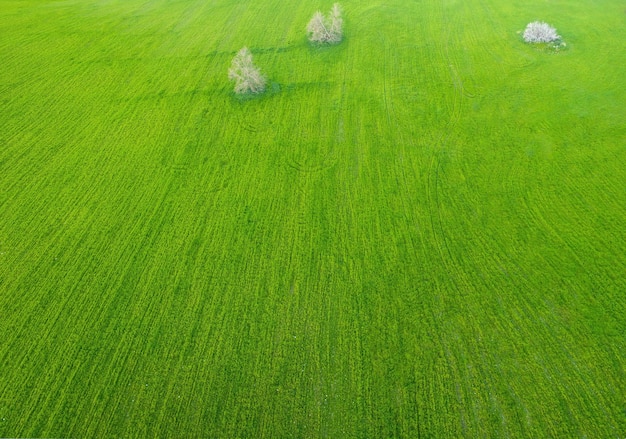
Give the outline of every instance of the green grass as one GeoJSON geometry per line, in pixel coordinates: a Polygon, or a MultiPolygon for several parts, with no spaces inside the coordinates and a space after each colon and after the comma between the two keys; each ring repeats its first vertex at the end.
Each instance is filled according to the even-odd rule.
{"type": "Polygon", "coordinates": [[[0,0],[0,437],[563,437],[624,438],[626,434],[626,12],[618,0],[509,2],[504,0],[343,1],[347,39],[336,48],[309,47],[303,31],[315,9],[327,10],[331,3],[266,0],[0,0]],[[246,44],[270,82],[270,92],[255,100],[236,99],[226,73],[233,55],[246,44]],[[558,53],[524,44],[518,32],[535,19],[553,24],[568,46],[558,53]]]}

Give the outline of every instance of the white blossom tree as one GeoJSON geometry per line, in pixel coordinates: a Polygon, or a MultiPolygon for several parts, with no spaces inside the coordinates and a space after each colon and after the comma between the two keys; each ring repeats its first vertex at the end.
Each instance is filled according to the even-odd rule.
{"type": "Polygon", "coordinates": [[[338,44],[343,38],[343,20],[341,16],[341,7],[336,2],[333,6],[327,17],[325,17],[319,10],[314,14],[307,26],[307,30],[309,41],[319,44],[338,44]]]}
{"type": "Polygon", "coordinates": [[[526,28],[523,33],[523,37],[526,42],[531,43],[549,43],[559,41],[561,38],[557,33],[556,29],[548,24],[544,22],[535,21],[528,24],[526,28]]]}
{"type": "Polygon", "coordinates": [[[254,65],[251,53],[247,47],[243,47],[236,55],[233,59],[231,66],[228,72],[228,76],[230,80],[235,82],[234,92],[238,94],[246,94],[250,93],[255,94],[261,93],[265,90],[266,80],[258,68],[254,65]]]}

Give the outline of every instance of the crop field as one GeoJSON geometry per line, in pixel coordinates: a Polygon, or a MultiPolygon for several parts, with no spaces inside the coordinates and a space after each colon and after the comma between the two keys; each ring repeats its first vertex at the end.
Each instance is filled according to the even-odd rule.
{"type": "Polygon", "coordinates": [[[306,40],[306,24],[316,10],[328,11],[333,2],[257,0],[0,0],[0,437],[462,438],[626,438],[626,5],[620,0],[503,0],[342,0],[345,39],[335,46],[315,47],[306,40]],[[234,54],[246,45],[269,82],[265,94],[246,98],[236,96],[226,74],[234,54]],[[559,50],[524,43],[520,32],[535,19],[553,24],[566,44],[559,50]]]}

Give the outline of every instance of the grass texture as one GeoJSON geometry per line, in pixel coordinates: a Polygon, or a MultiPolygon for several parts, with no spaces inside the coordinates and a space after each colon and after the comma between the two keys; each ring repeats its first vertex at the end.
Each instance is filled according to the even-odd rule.
{"type": "Polygon", "coordinates": [[[622,1],[389,0],[343,1],[346,40],[334,47],[311,47],[304,30],[315,9],[328,10],[332,2],[257,0],[0,0],[0,437],[362,437],[566,437],[621,438],[626,437],[626,15],[622,1]],[[233,55],[245,45],[269,81],[267,94],[255,99],[237,99],[226,76],[233,55]],[[520,32],[535,19],[553,24],[568,46],[559,52],[523,43],[520,32]]]}

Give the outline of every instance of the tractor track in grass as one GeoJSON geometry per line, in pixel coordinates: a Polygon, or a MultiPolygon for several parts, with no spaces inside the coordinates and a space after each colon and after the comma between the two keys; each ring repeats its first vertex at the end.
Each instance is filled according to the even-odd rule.
{"type": "MultiPolygon", "coordinates": [[[[407,145],[411,140],[404,135],[394,104],[395,96],[394,91],[396,87],[392,79],[397,77],[398,55],[392,56],[397,53],[392,49],[384,35],[380,33],[380,40],[382,44],[384,53],[382,60],[383,73],[382,90],[383,101],[388,125],[394,139],[393,170],[399,194],[403,223],[403,227],[399,230],[393,229],[392,233],[400,232],[398,236],[404,236],[410,244],[410,250],[414,259],[419,260],[420,250],[424,249],[424,240],[422,227],[418,222],[414,213],[416,207],[410,200],[411,187],[407,173],[411,168],[412,154],[407,151],[407,145]]],[[[414,174],[415,181],[419,176],[414,174]]]]}
{"type": "Polygon", "coordinates": [[[299,146],[293,148],[288,152],[284,162],[286,166],[300,173],[311,174],[318,173],[329,169],[336,165],[337,161],[336,153],[333,146],[334,140],[326,136],[317,136],[310,134],[304,134],[300,133],[297,140],[293,142],[299,146]]]}
{"type": "MultiPolygon", "coordinates": [[[[460,408],[466,406],[463,387],[464,383],[458,362],[447,340],[447,324],[444,314],[452,297],[457,297],[462,290],[461,284],[463,275],[457,260],[450,248],[444,224],[442,197],[441,166],[444,155],[449,150],[450,142],[454,137],[453,131],[461,120],[461,107],[464,97],[462,84],[452,63],[448,46],[450,42],[450,25],[447,21],[443,6],[439,6],[434,17],[429,22],[438,24],[426,33],[441,35],[440,26],[444,26],[443,37],[437,39],[436,60],[446,64],[437,71],[451,80],[451,85],[446,89],[445,101],[448,117],[442,125],[438,134],[432,141],[427,160],[425,193],[431,232],[440,263],[445,267],[443,272],[447,273],[446,286],[437,281],[430,319],[430,334],[437,342],[438,349],[443,360],[444,370],[437,372],[438,376],[447,377],[446,381],[451,382],[450,390],[446,393],[454,397],[454,401],[443,401],[443,407],[449,412],[448,417],[456,412],[456,433],[465,436],[471,431],[471,421],[468,417],[468,411],[460,408]],[[453,296],[445,296],[447,290],[453,296]]],[[[447,430],[446,435],[452,435],[447,430]]]]}
{"type": "MultiPolygon", "coordinates": [[[[450,152],[450,142],[453,137],[453,133],[461,118],[464,97],[462,84],[457,77],[450,77],[453,85],[450,90],[450,96],[446,101],[449,116],[444,125],[438,138],[434,141],[429,162],[427,189],[428,205],[430,209],[431,230],[434,232],[435,240],[440,258],[449,273],[457,272],[449,277],[456,291],[460,291],[459,279],[462,275],[458,268],[457,262],[450,248],[442,214],[441,185],[441,162],[445,154],[450,152]]],[[[450,55],[449,48],[451,32],[450,25],[443,24],[445,28],[443,37],[439,40],[441,45],[439,51],[441,58],[446,64],[448,73],[455,72],[454,68],[450,70],[453,62],[450,55]]],[[[439,23],[447,23],[447,18],[442,6],[439,12],[441,16],[439,23]]]]}
{"type": "MultiPolygon", "coordinates": [[[[334,167],[337,163],[337,152],[335,144],[337,141],[337,126],[329,125],[330,117],[326,117],[319,109],[319,113],[313,119],[302,124],[290,134],[292,141],[292,145],[289,149],[285,151],[285,157],[284,162],[286,166],[300,173],[312,174],[322,172],[334,167]]],[[[341,107],[338,111],[337,121],[341,118],[341,107]]]]}
{"type": "Polygon", "coordinates": [[[331,168],[335,165],[336,161],[330,152],[321,156],[321,161],[319,160],[319,156],[309,162],[309,159],[303,156],[297,158],[292,156],[286,161],[286,165],[300,173],[311,174],[319,173],[327,170],[331,168]]]}
{"type": "MultiPolygon", "coordinates": [[[[442,244],[439,248],[441,259],[452,274],[455,270],[459,279],[450,279],[460,305],[467,299],[459,294],[471,285],[465,283],[466,274],[457,269],[465,263],[451,251],[448,233],[445,229],[446,220],[443,216],[444,199],[449,200],[456,197],[446,197],[445,186],[442,182],[442,162],[450,152],[454,158],[454,133],[464,116],[463,109],[467,104],[467,100],[476,97],[478,93],[467,88],[460,74],[457,66],[459,61],[453,54],[452,26],[450,24],[442,39],[442,57],[448,66],[452,85],[452,91],[447,101],[450,116],[442,133],[435,143],[437,149],[431,156],[428,177],[428,186],[429,206],[434,207],[431,211],[431,227],[438,237],[436,241],[442,244]]],[[[439,343],[442,347],[449,369],[454,376],[455,390],[458,406],[463,407],[471,407],[471,409],[460,411],[460,428],[463,434],[468,434],[478,428],[487,411],[495,410],[501,420],[502,433],[508,431],[504,408],[498,401],[498,396],[491,392],[491,400],[485,395],[490,395],[488,385],[483,395],[475,395],[477,401],[482,401],[492,407],[477,405],[469,402],[475,398],[466,393],[467,385],[477,381],[458,368],[465,363],[462,358],[463,349],[449,345],[444,337],[439,336],[439,343]]],[[[484,248],[492,248],[497,242],[479,236],[475,236],[484,248]]],[[[495,261],[506,255],[506,250],[500,246],[501,250],[498,255],[492,255],[487,258],[495,261]]],[[[437,334],[445,332],[435,316],[435,327],[439,327],[437,334]]],[[[488,290],[494,287],[481,277],[484,288],[488,290]]],[[[525,308],[533,316],[532,305],[528,304],[525,308]]],[[[517,284],[520,279],[510,278],[509,282],[517,284]]],[[[473,265],[479,268],[476,261],[468,261],[473,265]]],[[[508,266],[514,259],[506,258],[508,266]]],[[[440,22],[449,23],[445,18],[440,22]]],[[[447,200],[445,204],[450,204],[447,200]]]]}
{"type": "MultiPolygon", "coordinates": [[[[469,40],[478,42],[480,38],[477,34],[480,24],[476,22],[478,16],[470,9],[468,4],[463,4],[463,14],[458,15],[464,19],[459,21],[456,15],[451,14],[441,22],[449,24],[443,33],[442,44],[442,58],[446,60],[453,86],[456,92],[451,99],[453,112],[444,134],[438,142],[442,145],[441,152],[447,152],[454,149],[454,129],[461,120],[467,121],[469,113],[463,112],[462,108],[468,108],[470,100],[481,97],[485,90],[484,86],[477,89],[472,73],[478,61],[471,52],[466,52],[461,49],[469,40]],[[467,72],[463,76],[460,72],[467,72]]],[[[501,252],[484,252],[490,255],[484,260],[498,265],[512,267],[518,274],[524,272],[516,260],[506,255],[506,250],[500,242],[478,233],[471,233],[473,239],[482,249],[501,248],[501,252]]],[[[440,183],[439,173],[441,169],[441,158],[446,156],[440,153],[435,173],[438,190],[436,199],[439,200],[445,193],[440,183]]],[[[481,273],[484,263],[474,260],[464,261],[474,266],[477,273],[481,273]]],[[[464,168],[462,165],[457,168],[463,181],[466,181],[464,168]]],[[[491,53],[486,44],[476,42],[475,46],[486,50],[491,53]]],[[[487,283],[483,276],[479,276],[486,289],[494,287],[487,283]]],[[[454,194],[450,194],[446,199],[453,200],[459,198],[454,194]]],[[[468,187],[470,198],[474,195],[471,187],[468,187]]],[[[518,65],[510,65],[514,67],[526,67],[525,63],[518,65]]],[[[513,280],[509,280],[517,284],[523,279],[513,280]]],[[[512,187],[512,191],[517,191],[518,187],[512,187]]],[[[462,210],[464,205],[457,206],[462,210]]],[[[464,262],[459,260],[459,265],[464,262]]],[[[460,149],[465,145],[459,145],[460,149]]],[[[509,172],[508,176],[514,175],[509,172]]]]}

